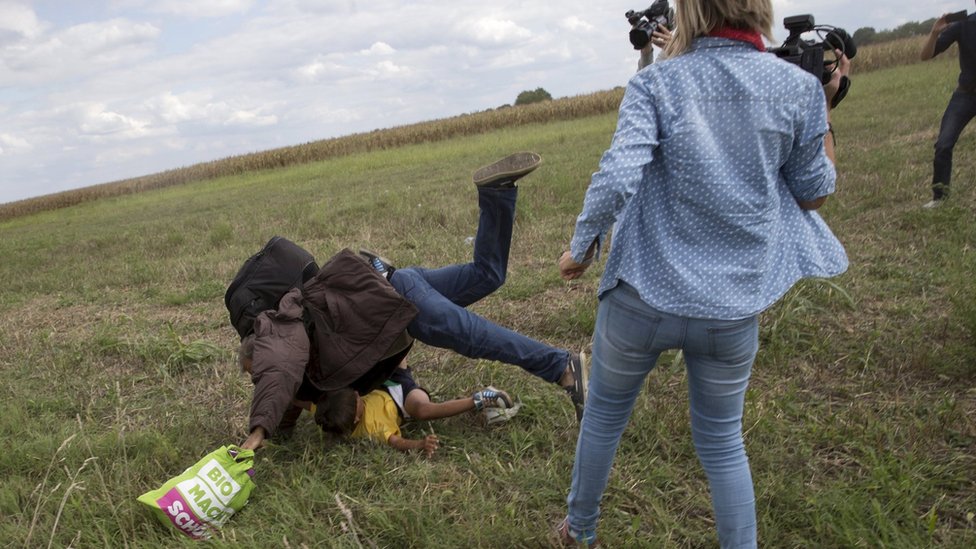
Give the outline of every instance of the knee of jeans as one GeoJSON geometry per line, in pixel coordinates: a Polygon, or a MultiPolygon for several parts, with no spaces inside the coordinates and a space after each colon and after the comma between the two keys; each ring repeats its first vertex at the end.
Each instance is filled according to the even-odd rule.
{"type": "Polygon", "coordinates": [[[487,270],[484,276],[486,284],[492,285],[493,290],[497,289],[503,285],[506,279],[506,273],[504,268],[492,268],[487,270]]]}
{"type": "Polygon", "coordinates": [[[941,156],[945,156],[951,154],[954,148],[955,142],[951,142],[947,140],[940,140],[935,143],[934,149],[937,157],[941,156]]]}
{"type": "Polygon", "coordinates": [[[747,462],[744,441],[741,434],[741,430],[736,430],[736,432],[723,435],[712,433],[707,434],[700,432],[695,433],[693,440],[697,456],[705,469],[711,472],[729,467],[735,468],[747,462]]]}
{"type": "Polygon", "coordinates": [[[491,294],[498,289],[504,284],[506,276],[506,272],[495,269],[482,267],[479,270],[479,279],[475,287],[478,293],[484,296],[491,294]]]}

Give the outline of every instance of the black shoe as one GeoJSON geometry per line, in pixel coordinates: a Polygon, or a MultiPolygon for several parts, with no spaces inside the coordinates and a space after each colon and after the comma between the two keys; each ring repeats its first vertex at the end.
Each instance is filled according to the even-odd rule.
{"type": "Polygon", "coordinates": [[[389,260],[378,255],[366,249],[360,249],[359,254],[366,258],[368,262],[372,265],[375,270],[382,274],[388,279],[393,273],[396,270],[389,260]]]}
{"type": "Polygon", "coordinates": [[[535,170],[542,162],[541,156],[532,152],[518,152],[479,169],[473,173],[473,179],[476,186],[486,188],[509,188],[514,187],[517,180],[535,170]]]}
{"type": "Polygon", "coordinates": [[[570,396],[576,412],[577,421],[581,423],[585,406],[587,386],[586,355],[582,352],[578,354],[571,352],[567,368],[572,374],[574,378],[574,384],[570,386],[565,386],[564,388],[570,396]]]}

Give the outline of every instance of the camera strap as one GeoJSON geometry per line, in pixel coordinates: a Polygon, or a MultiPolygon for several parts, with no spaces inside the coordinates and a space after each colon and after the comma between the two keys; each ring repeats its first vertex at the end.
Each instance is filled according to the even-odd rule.
{"type": "Polygon", "coordinates": [[[832,100],[831,104],[831,108],[836,108],[838,105],[846,96],[851,84],[851,80],[846,76],[841,76],[838,89],[835,95],[832,100]]]}

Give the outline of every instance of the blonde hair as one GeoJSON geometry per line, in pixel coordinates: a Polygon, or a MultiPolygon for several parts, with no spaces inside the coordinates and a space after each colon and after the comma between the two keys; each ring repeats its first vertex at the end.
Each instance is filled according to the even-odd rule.
{"type": "Polygon", "coordinates": [[[676,30],[664,51],[666,57],[671,58],[687,52],[694,38],[707,35],[711,30],[723,27],[729,27],[740,30],[757,31],[771,41],[775,40],[772,33],[773,11],[771,0],[675,0],[676,30]]]}

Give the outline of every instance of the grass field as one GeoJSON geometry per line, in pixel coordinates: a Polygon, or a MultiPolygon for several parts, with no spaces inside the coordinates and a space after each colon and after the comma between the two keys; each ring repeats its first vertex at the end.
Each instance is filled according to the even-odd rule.
{"type": "MultiPolygon", "coordinates": [[[[492,319],[556,346],[586,347],[593,326],[598,268],[571,285],[560,280],[554,264],[570,235],[589,176],[612,137],[614,113],[494,131],[102,199],[0,222],[0,434],[6,443],[0,459],[0,545],[12,547],[175,547],[196,545],[165,531],[134,500],[219,446],[244,440],[251,385],[235,366],[235,335],[226,319],[222,293],[242,261],[274,234],[287,235],[325,259],[342,247],[369,246],[400,264],[438,265],[467,259],[477,218],[472,169],[514,150],[536,150],[546,163],[522,184],[509,279],[501,291],[473,308],[492,319]]],[[[761,544],[765,547],[974,547],[976,536],[976,135],[970,128],[957,147],[954,194],[946,208],[926,212],[932,144],[958,69],[954,59],[856,74],[851,94],[835,114],[840,178],[837,193],[821,212],[848,249],[852,268],[836,280],[803,282],[763,316],[760,351],[746,405],[746,436],[757,492],[761,544]]],[[[311,418],[303,417],[294,439],[259,452],[253,500],[210,545],[219,547],[547,547],[549,527],[563,515],[577,429],[570,402],[560,391],[510,366],[470,360],[418,344],[410,359],[419,379],[438,400],[463,395],[490,383],[507,389],[525,403],[519,416],[501,427],[485,428],[472,416],[409,425],[408,437],[435,431],[444,445],[431,460],[367,443],[326,447],[311,418]]],[[[690,442],[684,369],[669,355],[651,376],[622,444],[604,504],[600,534],[606,547],[712,547],[715,543],[706,483],[690,442]]]]}

